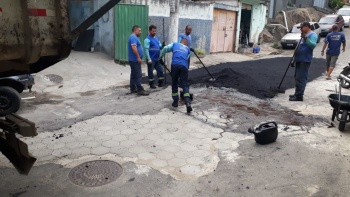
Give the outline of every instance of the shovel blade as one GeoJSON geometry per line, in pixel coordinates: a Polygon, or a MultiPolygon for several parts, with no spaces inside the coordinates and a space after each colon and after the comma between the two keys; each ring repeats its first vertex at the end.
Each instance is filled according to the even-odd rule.
{"type": "Polygon", "coordinates": [[[282,87],[271,87],[270,90],[271,92],[276,93],[280,93],[284,94],[286,92],[286,88],[282,87]]]}

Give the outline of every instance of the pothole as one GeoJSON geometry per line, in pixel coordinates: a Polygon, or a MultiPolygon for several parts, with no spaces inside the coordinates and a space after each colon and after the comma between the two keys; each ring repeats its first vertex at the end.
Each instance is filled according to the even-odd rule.
{"type": "Polygon", "coordinates": [[[319,116],[303,115],[297,112],[280,106],[269,101],[253,98],[248,99],[248,97],[240,93],[220,90],[221,89],[208,89],[203,93],[197,94],[196,97],[201,103],[198,110],[206,113],[197,113],[200,120],[206,123],[212,123],[216,126],[221,128],[226,132],[231,132],[244,134],[248,134],[247,129],[259,123],[273,120],[283,125],[289,125],[302,127],[307,129],[317,124],[330,125],[329,121],[323,117],[319,116]],[[213,107],[213,103],[219,113],[208,110],[213,107]]]}
{"type": "Polygon", "coordinates": [[[69,175],[69,179],[75,184],[80,186],[89,187],[96,187],[108,184],[114,181],[120,177],[122,175],[123,171],[121,165],[115,162],[106,160],[98,160],[96,161],[90,161],[79,165],[75,167],[70,171],[69,175]]]}
{"type": "Polygon", "coordinates": [[[43,76],[50,81],[54,83],[60,83],[64,80],[63,79],[61,76],[53,74],[50,74],[43,76]]]}

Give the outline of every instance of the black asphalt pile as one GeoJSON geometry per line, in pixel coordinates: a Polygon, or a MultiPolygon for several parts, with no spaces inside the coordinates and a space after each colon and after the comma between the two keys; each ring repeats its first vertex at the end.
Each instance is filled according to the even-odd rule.
{"type": "MultiPolygon", "coordinates": [[[[272,98],[277,94],[271,90],[271,86],[277,88],[290,60],[290,57],[279,57],[281,58],[262,59],[253,61],[249,61],[221,64],[207,68],[217,80],[213,82],[209,81],[210,77],[207,73],[204,68],[193,70],[189,72],[190,85],[198,84],[216,87],[236,88],[239,92],[251,95],[261,99],[272,98]]],[[[309,82],[321,76],[325,71],[325,59],[314,59],[309,71],[309,82]]],[[[294,88],[294,75],[295,69],[291,67],[281,87],[288,88],[294,88]]]]}

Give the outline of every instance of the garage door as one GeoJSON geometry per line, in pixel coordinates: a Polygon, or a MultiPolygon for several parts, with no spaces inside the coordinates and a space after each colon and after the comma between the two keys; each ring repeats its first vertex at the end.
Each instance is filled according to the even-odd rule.
{"type": "Polygon", "coordinates": [[[211,53],[222,52],[233,52],[235,47],[236,24],[237,14],[236,12],[229,11],[218,9],[214,9],[214,15],[212,28],[211,41],[211,46],[210,51],[211,53]]]}

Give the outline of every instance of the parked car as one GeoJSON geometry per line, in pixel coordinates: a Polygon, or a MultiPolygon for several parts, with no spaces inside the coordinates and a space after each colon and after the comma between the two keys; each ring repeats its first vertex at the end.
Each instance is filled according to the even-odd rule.
{"type": "Polygon", "coordinates": [[[332,32],[332,26],[336,24],[337,25],[338,25],[339,30],[342,31],[344,26],[344,20],[342,16],[340,15],[326,15],[326,16],[320,19],[319,24],[321,27],[321,36],[325,36],[329,33],[332,32]]]}
{"type": "Polygon", "coordinates": [[[350,15],[350,7],[345,7],[347,8],[342,8],[338,10],[336,14],[341,15],[343,17],[344,21],[344,25],[345,27],[349,27],[350,15]]]}
{"type": "Polygon", "coordinates": [[[4,116],[18,111],[20,107],[21,98],[19,94],[28,89],[31,90],[31,89],[35,82],[34,81],[34,77],[30,74],[27,75],[13,76],[12,77],[0,78],[0,116],[4,116]]]}
{"type": "MultiPolygon", "coordinates": [[[[295,48],[300,40],[301,32],[300,28],[300,24],[297,24],[293,26],[293,27],[281,40],[281,44],[283,49],[290,48],[295,48]]],[[[320,35],[321,31],[319,24],[316,22],[310,22],[311,28],[318,36],[318,40],[317,43],[321,42],[320,41],[320,38],[319,33],[320,35]]]]}

